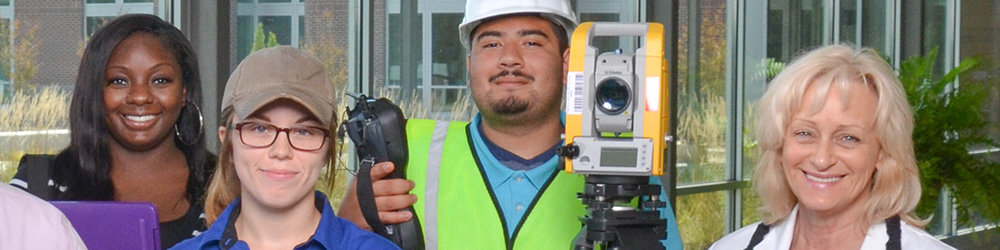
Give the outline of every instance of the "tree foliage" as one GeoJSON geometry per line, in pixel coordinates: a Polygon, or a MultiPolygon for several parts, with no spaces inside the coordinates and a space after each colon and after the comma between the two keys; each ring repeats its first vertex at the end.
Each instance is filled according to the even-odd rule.
{"type": "Polygon", "coordinates": [[[25,90],[31,85],[30,82],[36,74],[37,68],[37,64],[35,58],[39,51],[40,42],[36,35],[39,28],[38,26],[23,27],[22,21],[13,21],[13,32],[9,29],[4,28],[0,30],[0,71],[6,76],[11,83],[12,89],[5,92],[6,98],[12,93],[25,90]]]}
{"type": "Polygon", "coordinates": [[[276,35],[272,32],[265,32],[263,28],[263,23],[258,23],[257,28],[254,34],[254,38],[252,46],[251,53],[255,52],[262,49],[271,47],[275,47],[280,45],[277,41],[276,35]]]}

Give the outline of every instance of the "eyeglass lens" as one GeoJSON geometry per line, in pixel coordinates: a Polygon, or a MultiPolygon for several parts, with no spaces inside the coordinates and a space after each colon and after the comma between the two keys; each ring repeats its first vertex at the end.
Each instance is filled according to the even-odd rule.
{"type": "Polygon", "coordinates": [[[280,132],[285,131],[289,142],[293,148],[310,151],[320,149],[329,135],[328,131],[322,128],[307,126],[297,126],[289,128],[279,128],[271,124],[254,122],[239,123],[237,128],[240,132],[241,140],[245,145],[253,147],[267,147],[273,144],[276,140],[280,132]]]}

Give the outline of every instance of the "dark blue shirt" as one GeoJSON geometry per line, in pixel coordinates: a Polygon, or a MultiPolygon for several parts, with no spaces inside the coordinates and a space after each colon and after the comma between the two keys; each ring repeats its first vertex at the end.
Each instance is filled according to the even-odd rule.
{"type": "MultiPolygon", "coordinates": [[[[316,190],[316,207],[322,213],[320,222],[314,235],[307,241],[295,247],[296,250],[321,250],[344,249],[399,249],[398,247],[386,239],[371,232],[363,230],[346,220],[335,216],[327,197],[322,193],[316,190]]],[[[209,229],[198,236],[184,241],[171,248],[180,250],[193,249],[206,250],[210,249],[233,250],[249,249],[247,243],[239,240],[234,226],[240,212],[240,198],[237,198],[227,206],[225,210],[209,229]]]]}

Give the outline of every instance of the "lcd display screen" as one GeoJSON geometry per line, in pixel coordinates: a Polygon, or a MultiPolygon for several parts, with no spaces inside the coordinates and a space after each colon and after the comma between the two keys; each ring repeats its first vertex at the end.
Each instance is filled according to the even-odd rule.
{"type": "Polygon", "coordinates": [[[636,167],[638,150],[637,148],[602,148],[600,155],[600,166],[605,167],[636,167]]]}

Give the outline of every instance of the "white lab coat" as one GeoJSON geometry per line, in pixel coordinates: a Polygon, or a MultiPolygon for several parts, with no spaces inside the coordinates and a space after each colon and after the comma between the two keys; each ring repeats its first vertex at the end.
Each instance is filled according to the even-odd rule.
{"type": "MultiPolygon", "coordinates": [[[[789,250],[792,241],[798,206],[797,204],[785,221],[771,227],[770,231],[754,249],[759,250],[789,250]]],[[[949,246],[922,230],[907,224],[901,220],[901,249],[954,250],[955,248],[949,246]]],[[[713,244],[709,250],[737,250],[746,248],[760,221],[742,228],[725,236],[713,244]]],[[[889,238],[884,220],[870,227],[860,250],[883,250],[889,238]]]]}

